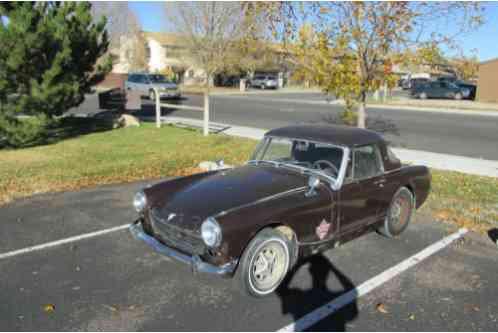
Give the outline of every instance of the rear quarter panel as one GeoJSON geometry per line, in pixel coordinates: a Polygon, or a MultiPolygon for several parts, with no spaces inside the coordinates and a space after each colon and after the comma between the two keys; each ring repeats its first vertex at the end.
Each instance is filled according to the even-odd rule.
{"type": "Polygon", "coordinates": [[[416,206],[417,210],[426,201],[430,191],[431,183],[431,177],[430,172],[428,168],[424,166],[411,166],[403,165],[402,167],[396,170],[391,171],[388,175],[389,181],[394,183],[400,187],[404,186],[409,188],[415,196],[416,206]]]}

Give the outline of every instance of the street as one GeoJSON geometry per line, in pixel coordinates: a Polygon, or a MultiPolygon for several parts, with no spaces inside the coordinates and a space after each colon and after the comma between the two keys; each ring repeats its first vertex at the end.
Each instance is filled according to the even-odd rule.
{"type": "MultiPolygon", "coordinates": [[[[133,193],[149,182],[100,187],[76,192],[38,195],[0,207],[0,234],[9,235],[0,245],[0,252],[1,330],[45,331],[62,330],[122,331],[126,330],[179,331],[193,330],[214,331],[279,330],[368,280],[378,278],[379,274],[455,232],[455,228],[434,221],[420,214],[404,234],[395,240],[372,233],[300,263],[283,286],[269,298],[259,299],[243,296],[237,286],[237,281],[202,275],[193,276],[189,268],[152,252],[146,245],[133,239],[125,226],[136,217],[130,202],[133,193]],[[76,236],[116,227],[120,229],[83,238],[76,236]],[[49,242],[71,238],[67,243],[55,245],[49,242]],[[21,248],[28,249],[21,253],[5,255],[21,248]],[[29,246],[46,244],[34,250],[29,246]]],[[[359,297],[336,312],[308,328],[312,330],[388,331],[423,330],[495,330],[497,326],[496,269],[498,263],[497,248],[485,237],[470,232],[461,238],[407,269],[366,295],[359,297]]]]}
{"type": "MultiPolygon", "coordinates": [[[[396,146],[419,150],[493,160],[498,160],[498,150],[495,145],[498,140],[498,117],[486,116],[478,116],[391,109],[371,109],[367,111],[370,118],[376,120],[381,127],[389,127],[393,129],[384,135],[396,146]]],[[[212,96],[210,108],[211,121],[243,126],[269,129],[295,123],[312,122],[323,122],[325,117],[336,116],[342,110],[342,106],[333,104],[327,104],[322,94],[316,93],[276,93],[242,95],[220,95],[212,96]]],[[[163,109],[162,115],[202,119],[202,113],[197,111],[163,109]]],[[[154,116],[155,112],[154,105],[148,100],[143,99],[142,111],[136,114],[144,116],[154,116]]],[[[95,112],[96,97],[92,97],[78,109],[72,112],[95,112]]],[[[188,105],[202,105],[202,98],[198,95],[187,95],[180,103],[188,105]]]]}

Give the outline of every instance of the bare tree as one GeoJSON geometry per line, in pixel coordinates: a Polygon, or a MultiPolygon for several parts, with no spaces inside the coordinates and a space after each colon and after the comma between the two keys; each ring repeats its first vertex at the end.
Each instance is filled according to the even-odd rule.
{"type": "Polygon", "coordinates": [[[243,22],[243,14],[242,7],[239,3],[233,2],[214,2],[190,2],[172,3],[166,7],[167,14],[173,24],[174,29],[181,37],[183,45],[186,49],[191,61],[197,66],[203,70],[205,77],[206,89],[212,83],[213,75],[225,69],[227,65],[226,60],[230,57],[235,41],[241,38],[244,34],[242,20],[243,22]]]}
{"type": "Polygon", "coordinates": [[[120,2],[112,1],[110,2],[92,2],[92,15],[97,19],[104,15],[107,19],[106,28],[109,34],[110,43],[109,52],[116,57],[120,57],[123,62],[126,63],[129,71],[146,70],[147,68],[146,42],[140,24],[137,17],[130,9],[126,2],[120,2]]]}
{"type": "MultiPolygon", "coordinates": [[[[182,42],[191,61],[204,71],[205,101],[209,106],[209,88],[212,83],[215,74],[226,69],[230,62],[229,60],[233,53],[234,42],[240,39],[244,34],[244,13],[242,5],[237,2],[214,2],[193,2],[169,3],[166,7],[167,14],[174,28],[175,32],[181,36],[182,42]]],[[[205,112],[204,134],[207,135],[207,127],[209,120],[209,113],[205,112]]]]}

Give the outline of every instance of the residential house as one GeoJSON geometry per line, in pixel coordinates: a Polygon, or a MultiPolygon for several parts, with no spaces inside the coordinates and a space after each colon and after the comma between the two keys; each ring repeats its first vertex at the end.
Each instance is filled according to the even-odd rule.
{"type": "MultiPolygon", "coordinates": [[[[203,70],[197,66],[189,59],[187,50],[182,45],[181,40],[182,36],[174,33],[162,32],[144,32],[146,43],[148,66],[145,70],[152,72],[167,72],[174,73],[178,80],[186,85],[199,84],[204,82],[205,78],[205,74],[203,70]]],[[[113,68],[113,73],[127,73],[131,70],[128,62],[129,56],[128,52],[131,52],[135,41],[131,40],[123,40],[119,51],[114,52],[118,59],[113,68]]],[[[287,67],[283,66],[272,66],[258,69],[252,74],[265,73],[278,75],[282,83],[289,75],[289,71],[287,67]]],[[[281,50],[276,49],[276,54],[279,60],[283,58],[281,50]]],[[[215,82],[228,82],[218,76],[215,82]]]]}
{"type": "Polygon", "coordinates": [[[493,102],[498,103],[498,58],[497,58],[482,62],[479,65],[476,100],[483,102],[493,102]]]}

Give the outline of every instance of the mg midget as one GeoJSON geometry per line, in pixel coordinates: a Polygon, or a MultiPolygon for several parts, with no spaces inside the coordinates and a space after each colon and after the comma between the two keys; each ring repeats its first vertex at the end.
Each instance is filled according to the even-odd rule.
{"type": "Polygon", "coordinates": [[[164,181],[138,192],[132,201],[139,217],[130,227],[132,234],[152,247],[155,251],[191,266],[194,272],[205,272],[239,279],[243,290],[251,295],[259,297],[272,293],[279,285],[298,258],[324,251],[371,231],[377,231],[387,237],[396,237],[407,228],[415,210],[423,204],[429,194],[431,178],[428,167],[402,165],[381,135],[372,131],[358,128],[326,125],[295,125],[268,131],[246,165],[206,172],[164,181]]]}

